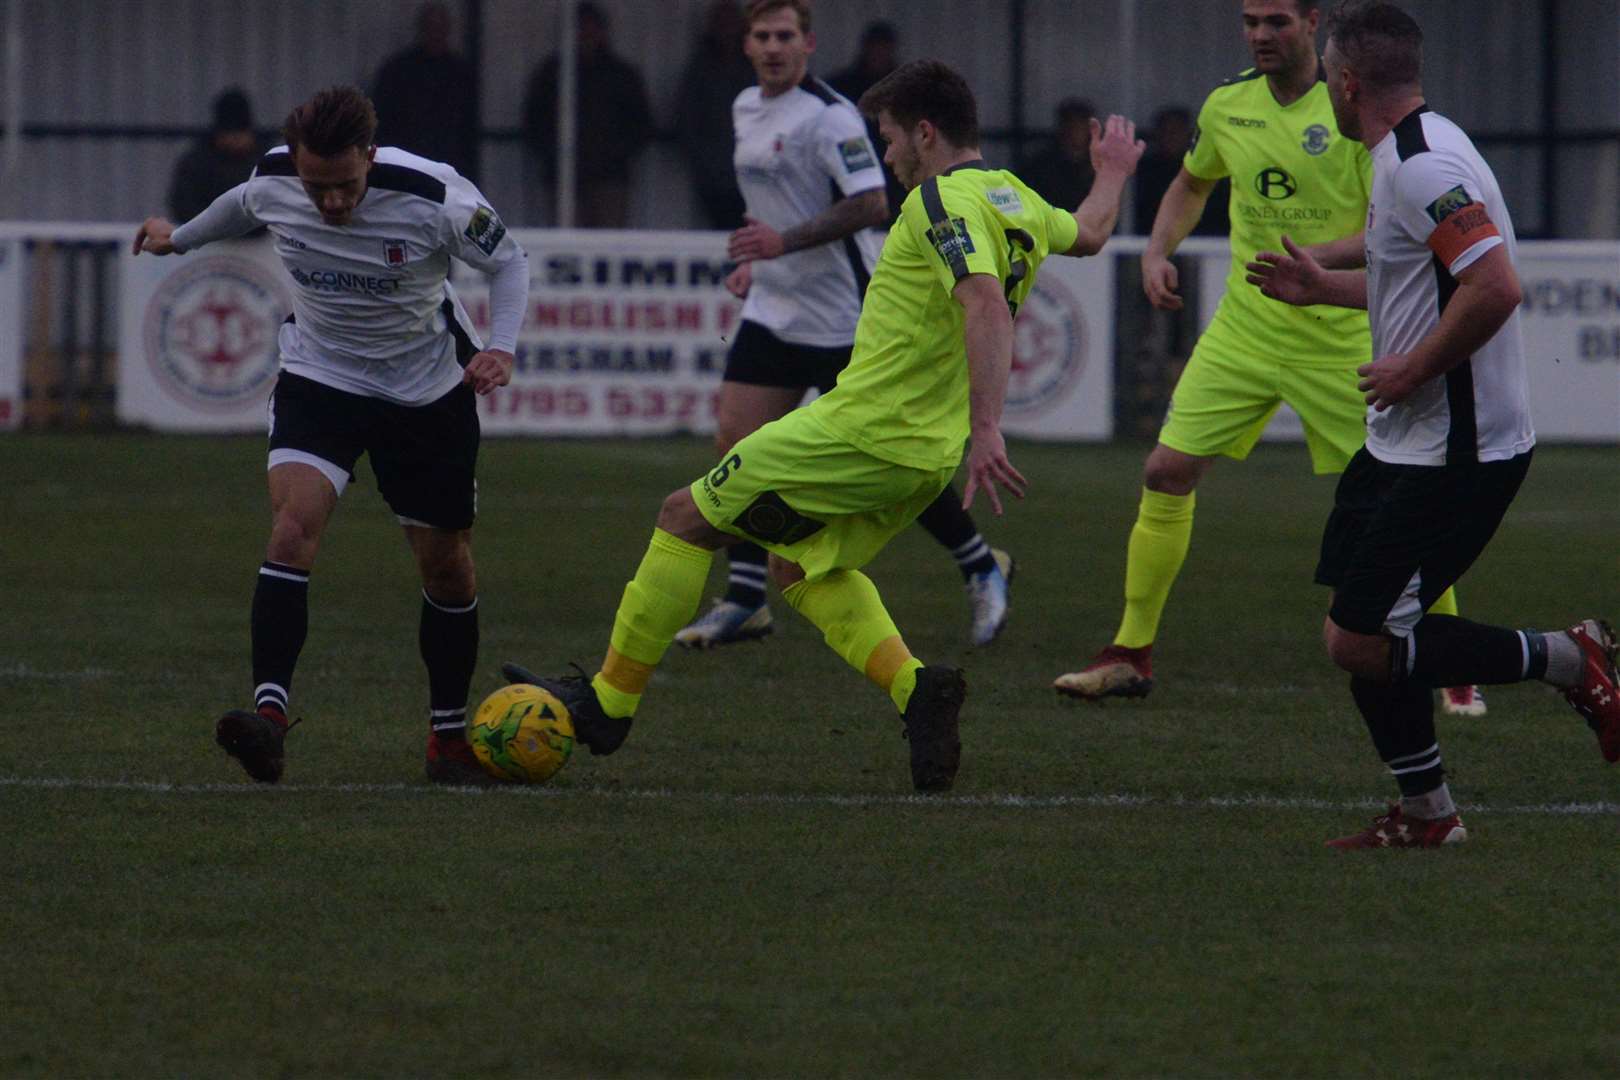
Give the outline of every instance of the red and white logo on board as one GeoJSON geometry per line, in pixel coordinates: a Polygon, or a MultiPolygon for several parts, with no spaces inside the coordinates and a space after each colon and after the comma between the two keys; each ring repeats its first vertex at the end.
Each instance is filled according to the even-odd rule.
{"type": "Polygon", "coordinates": [[[256,263],[231,256],[194,257],[195,261],[164,279],[147,306],[143,335],[147,362],[164,392],[181,404],[210,411],[236,410],[245,402],[266,397],[279,368],[278,330],[291,305],[276,274],[256,263]]]}
{"type": "Polygon", "coordinates": [[[1078,299],[1062,280],[1055,276],[1041,279],[1019,307],[1015,323],[1014,351],[1005,407],[1010,416],[1034,416],[1063,400],[1072,386],[1080,379],[1086,369],[1088,338],[1084,314],[1078,299]]]}

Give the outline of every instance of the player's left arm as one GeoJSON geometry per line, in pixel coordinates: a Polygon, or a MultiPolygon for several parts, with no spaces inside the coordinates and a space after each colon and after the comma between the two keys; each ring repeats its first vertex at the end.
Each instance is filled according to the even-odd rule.
{"type": "Polygon", "coordinates": [[[1402,165],[1395,178],[1396,214],[1400,227],[1425,244],[1457,284],[1437,324],[1408,353],[1383,356],[1357,370],[1368,404],[1381,411],[1410,397],[1417,388],[1463,363],[1500,331],[1522,301],[1522,289],[1503,237],[1492,219],[1468,170],[1445,154],[1432,153],[1417,156],[1402,165]]]}
{"type": "Polygon", "coordinates": [[[1077,229],[1076,240],[1063,254],[1074,256],[1089,256],[1101,251],[1116,225],[1123,191],[1145,150],[1145,142],[1136,138],[1134,123],[1119,115],[1110,115],[1105,126],[1095,119],[1091,120],[1091,137],[1090,155],[1095,177],[1091,190],[1073,213],[1077,229]]]}
{"type": "Polygon", "coordinates": [[[1013,321],[1000,278],[988,273],[970,273],[958,279],[951,293],[964,310],[964,336],[969,378],[970,439],[963,499],[964,508],[970,508],[975,494],[982,489],[998,517],[1003,511],[996,485],[1002,486],[1022,500],[1027,482],[1009,460],[1000,425],[1011,368],[1013,345],[1013,321]]]}
{"type": "Polygon", "coordinates": [[[846,105],[830,106],[804,135],[811,139],[815,163],[842,195],[826,209],[809,219],[780,232],[758,219],[745,215],[745,226],[733,233],[728,242],[728,257],[737,262],[771,258],[841,240],[865,228],[883,226],[889,218],[885,181],[879,160],[863,122],[857,113],[846,105]]]}
{"type": "Polygon", "coordinates": [[[515,346],[527,305],[529,273],[526,253],[508,233],[506,227],[475,186],[458,175],[446,184],[446,199],[441,224],[441,239],[449,253],[490,278],[490,334],[488,344],[471,358],[465,367],[462,381],[481,396],[509,383],[515,364],[515,346]]]}

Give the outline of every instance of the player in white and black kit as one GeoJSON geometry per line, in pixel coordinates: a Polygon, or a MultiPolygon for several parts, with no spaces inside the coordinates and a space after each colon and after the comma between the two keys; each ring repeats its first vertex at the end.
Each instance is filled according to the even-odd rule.
{"type": "MultiPolygon", "coordinates": [[[[747,205],[746,224],[729,238],[728,256],[741,265],[726,280],[727,289],[745,301],[719,395],[716,444],[723,457],[740,438],[797,407],[810,387],[828,392],[849,360],[867,281],[883,245],[880,227],[889,221],[884,173],[858,109],[807,70],[815,46],[808,5],[801,0],[749,0],[744,51],[754,65],[760,84],[742,91],[733,104],[737,180],[747,205]]],[[[987,545],[955,491],[948,487],[916,520],[957,560],[972,607],[971,643],[988,645],[1006,623],[1012,557],[987,545]]],[[[774,629],[765,594],[767,555],[757,544],[745,543],[730,548],[728,591],[711,609],[675,635],[678,645],[700,649],[760,638],[774,629]]]]}
{"type": "Polygon", "coordinates": [[[280,331],[281,372],[271,400],[267,476],[273,524],[251,605],[254,709],[229,711],[217,722],[216,741],[256,780],[273,783],[280,779],[293,669],[306,636],[308,580],[324,530],[361,454],[368,454],[380,491],[404,528],[424,584],[418,644],[429,674],[430,720],[426,773],[434,781],[477,784],[485,779],[465,740],[466,702],[478,651],[477,592],[469,535],[476,511],[476,462],[481,432],[474,398],[508,382],[529,282],[526,257],[476,187],[447,165],[373,143],[377,119],[371,102],[358,89],[337,86],[294,109],[284,125],[286,144],[262,158],[250,179],[220,196],[206,211],[178,228],[162,218],[148,219],[135,238],[134,251],[170,255],[266,226],[293,282],[294,312],[280,331]],[[491,343],[482,347],[447,280],[451,257],[490,275],[491,343]]]}
{"type": "Polygon", "coordinates": [[[1447,785],[1435,732],[1431,687],[1541,680],[1558,687],[1595,732],[1606,761],[1620,761],[1620,700],[1614,635],[1606,623],[1589,618],[1560,633],[1506,629],[1424,612],[1474,562],[1494,534],[1526,474],[1534,445],[1518,309],[1521,299],[1513,225],[1494,175],[1460,127],[1426,108],[1421,82],[1422,33],[1415,21],[1394,3],[1340,3],[1330,18],[1325,61],[1329,92],[1341,132],[1366,144],[1373,158],[1374,179],[1365,235],[1366,271],[1326,271],[1285,238],[1286,253],[1260,253],[1248,277],[1269,296],[1292,303],[1329,303],[1369,309],[1374,360],[1358,369],[1369,406],[1367,443],[1344,471],[1324,534],[1317,579],[1336,590],[1323,632],[1330,658],[1352,676],[1351,689],[1378,752],[1399,785],[1402,800],[1363,831],[1329,842],[1334,848],[1435,847],[1467,838],[1447,785]]]}

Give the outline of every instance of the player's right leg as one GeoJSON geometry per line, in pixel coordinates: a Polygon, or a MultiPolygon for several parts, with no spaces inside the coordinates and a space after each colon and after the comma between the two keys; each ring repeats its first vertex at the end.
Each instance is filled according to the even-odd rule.
{"type": "MultiPolygon", "coordinates": [[[[767,554],[764,548],[748,540],[728,548],[728,588],[709,610],[676,633],[675,642],[685,648],[699,650],[764,638],[775,630],[766,598],[767,554]]],[[[717,406],[716,451],[722,461],[738,441],[764,424],[786,414],[799,404],[805,394],[805,386],[762,385],[729,379],[721,384],[717,406]]],[[[734,369],[728,361],[728,374],[734,369]]]]}
{"type": "Polygon", "coordinates": [[[1190,547],[1196,487],[1218,457],[1245,458],[1279,404],[1269,363],[1232,359],[1209,345],[1207,334],[1200,342],[1176,386],[1159,442],[1145,463],[1141,501],[1128,541],[1124,609],[1114,640],[1080,670],[1060,676],[1052,685],[1061,694],[1095,702],[1111,697],[1144,697],[1153,687],[1151,655],[1164,608],[1190,547]]]}
{"type": "Polygon", "coordinates": [[[280,779],[293,671],[307,634],[309,578],[324,531],[359,456],[366,421],[366,401],[297,376],[283,373],[268,404],[270,426],[267,478],[272,524],[264,561],[259,569],[251,610],[251,656],[254,690],[254,708],[227,711],[216,724],[216,741],[256,780],[273,783],[280,779]]]}
{"type": "MultiPolygon", "coordinates": [[[[849,350],[805,348],[782,341],[771,330],[753,320],[742,321],[730,349],[717,403],[716,451],[722,461],[739,440],[798,406],[809,387],[836,379],[836,372],[847,360],[849,350]]],[[[728,549],[728,590],[710,609],[678,632],[674,641],[684,648],[701,650],[763,638],[773,631],[772,615],[766,602],[767,552],[760,545],[746,539],[728,549]]]]}
{"type": "Polygon", "coordinates": [[[633,578],[626,584],[613,624],[609,647],[600,671],[588,679],[584,673],[556,678],[542,678],[510,662],[502,667],[508,681],[532,683],[552,692],[568,707],[578,739],[595,754],[613,754],[625,740],[652,674],[674,640],[675,634],[695,612],[710,570],[714,551],[735,542],[735,538],[711,526],[695,508],[690,489],[681,488],[667,496],[661,508],[653,535],[633,578]]]}

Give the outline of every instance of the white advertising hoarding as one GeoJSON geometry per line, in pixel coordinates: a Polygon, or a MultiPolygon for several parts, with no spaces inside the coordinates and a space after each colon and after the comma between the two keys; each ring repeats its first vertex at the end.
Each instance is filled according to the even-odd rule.
{"type": "Polygon", "coordinates": [[[0,431],[14,429],[21,424],[23,387],[22,366],[25,331],[22,315],[22,245],[20,241],[0,239],[0,431]]]}
{"type": "Polygon", "coordinates": [[[1620,249],[1592,245],[1548,243],[1521,250],[1519,265],[1524,304],[1521,309],[1534,425],[1539,439],[1620,442],[1620,249]]]}
{"type": "Polygon", "coordinates": [[[291,309],[288,278],[268,238],[214,243],[186,255],[121,257],[120,355],[117,412],[120,422],[171,431],[216,432],[266,430],[266,402],[279,368],[278,330],[291,309]]]}
{"type": "MultiPolygon", "coordinates": [[[[723,289],[725,234],[682,232],[655,233],[519,230],[513,234],[530,254],[531,289],[512,383],[482,399],[484,431],[491,434],[657,435],[678,432],[711,432],[715,427],[714,402],[742,304],[723,289]]],[[[1004,427],[1009,434],[1038,438],[1107,438],[1112,424],[1113,260],[1051,258],[1040,269],[1037,286],[1020,311],[1004,427]]],[[[481,335],[487,338],[488,294],[484,277],[464,269],[456,276],[456,288],[481,335]]]]}
{"type": "MultiPolygon", "coordinates": [[[[1533,423],[1538,439],[1549,441],[1620,442],[1620,246],[1599,242],[1524,242],[1519,245],[1518,269],[1524,296],[1521,321],[1530,385],[1533,423]]],[[[1199,270],[1201,327],[1212,318],[1223,291],[1228,263],[1225,254],[1202,254],[1199,270]]],[[[1297,416],[1284,405],[1266,432],[1265,438],[1300,439],[1304,435],[1297,416]]]]}

